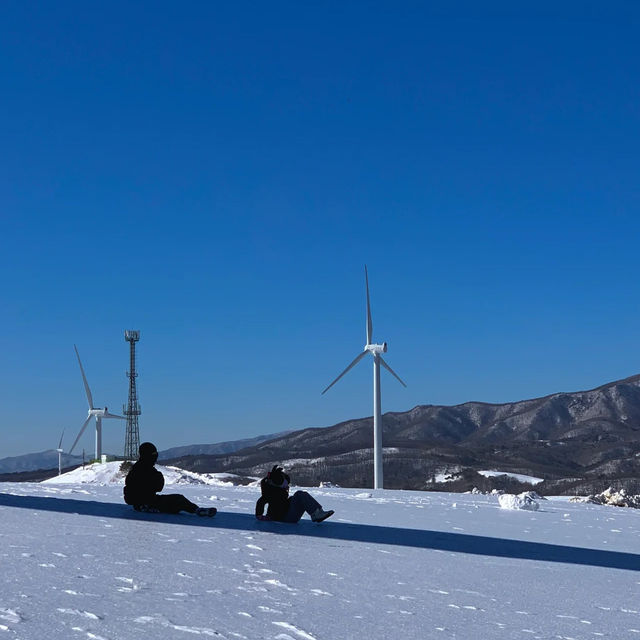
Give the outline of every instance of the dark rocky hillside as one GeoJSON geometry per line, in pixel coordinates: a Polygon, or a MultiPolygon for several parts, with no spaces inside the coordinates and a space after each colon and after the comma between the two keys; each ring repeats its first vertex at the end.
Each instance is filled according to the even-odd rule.
{"type": "MultiPolygon", "coordinates": [[[[42,469],[27,471],[8,473],[0,473],[0,482],[40,482],[58,475],[58,470],[57,469],[42,469]]],[[[78,465],[74,466],[62,468],[62,473],[66,473],[75,469],[78,465]]]]}
{"type": "MultiPolygon", "coordinates": [[[[383,433],[386,488],[457,490],[503,488],[518,489],[519,483],[507,478],[488,479],[476,474],[481,470],[497,470],[545,478],[535,489],[541,493],[583,493],[601,490],[611,485],[640,493],[640,375],[587,391],[555,394],[541,398],[499,405],[475,402],[454,406],[421,405],[407,412],[383,414],[383,433]],[[449,473],[455,480],[448,482],[437,482],[441,475],[449,473]]],[[[298,484],[313,485],[323,481],[351,487],[371,487],[373,479],[372,456],[372,421],[371,417],[347,421],[327,428],[304,429],[226,455],[196,455],[174,458],[170,463],[199,472],[229,472],[258,476],[277,461],[290,469],[298,484]]]]}

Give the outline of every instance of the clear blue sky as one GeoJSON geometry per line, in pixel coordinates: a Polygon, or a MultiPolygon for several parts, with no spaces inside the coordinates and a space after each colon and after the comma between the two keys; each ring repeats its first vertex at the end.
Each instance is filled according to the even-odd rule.
{"type": "MultiPolygon", "coordinates": [[[[409,386],[405,389],[383,370],[383,411],[403,411],[419,404],[454,404],[472,400],[503,402],[592,387],[640,372],[639,3],[635,3],[512,3],[406,3],[6,2],[0,6],[0,268],[3,302],[0,317],[0,457],[54,448],[63,426],[68,447],[86,416],[86,401],[72,344],[77,343],[97,405],[120,411],[127,396],[128,349],[123,329],[139,329],[140,436],[165,447],[240,438],[287,429],[327,425],[372,414],[371,363],[367,359],[322,397],[319,392],[356,356],[365,343],[364,263],[369,267],[375,339],[389,342],[388,362],[409,386]]],[[[105,422],[105,450],[122,451],[124,424],[105,422]]],[[[91,430],[79,445],[93,450],[91,430]]]]}

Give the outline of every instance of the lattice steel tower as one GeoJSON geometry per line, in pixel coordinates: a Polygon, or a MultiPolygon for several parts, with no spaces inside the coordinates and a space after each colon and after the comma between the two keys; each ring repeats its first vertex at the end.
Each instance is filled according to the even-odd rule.
{"type": "Polygon", "coordinates": [[[141,413],[141,409],[137,397],[136,380],[137,374],[135,366],[135,344],[140,338],[140,331],[134,330],[126,330],[124,333],[126,341],[130,342],[130,367],[127,373],[129,380],[129,385],[128,404],[123,406],[123,412],[126,417],[126,431],[124,453],[125,460],[137,460],[138,456],[139,443],[139,432],[138,417],[141,413]]]}

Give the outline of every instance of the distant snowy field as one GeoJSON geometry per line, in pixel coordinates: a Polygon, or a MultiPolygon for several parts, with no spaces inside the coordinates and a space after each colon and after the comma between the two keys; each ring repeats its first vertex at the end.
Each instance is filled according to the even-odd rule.
{"type": "Polygon", "coordinates": [[[319,525],[306,518],[297,525],[256,522],[253,513],[258,487],[235,487],[215,475],[198,484],[198,476],[163,469],[177,484],[165,487],[165,493],[179,491],[201,506],[217,506],[216,518],[138,514],[121,502],[122,483],[112,482],[113,470],[103,465],[98,472],[86,470],[81,478],[68,476],[61,482],[0,484],[0,545],[2,576],[0,591],[0,637],[30,640],[89,638],[93,640],[223,638],[290,640],[397,639],[640,639],[640,511],[557,500],[540,501],[538,512],[501,509],[497,496],[331,488],[309,489],[325,508],[336,509],[336,516],[319,525]]]}
{"type": "Polygon", "coordinates": [[[521,474],[512,473],[497,471],[479,471],[478,473],[483,476],[488,477],[497,477],[504,476],[512,478],[524,483],[535,485],[543,482],[543,478],[539,478],[521,474]]]}
{"type": "MultiPolygon", "coordinates": [[[[500,471],[481,470],[477,472],[484,477],[500,477],[502,476],[512,478],[526,484],[536,485],[544,481],[542,480],[544,479],[526,475],[500,471]]],[[[452,482],[459,479],[461,475],[459,467],[454,469],[445,471],[435,474],[434,478],[436,482],[441,483],[452,482]]]]}

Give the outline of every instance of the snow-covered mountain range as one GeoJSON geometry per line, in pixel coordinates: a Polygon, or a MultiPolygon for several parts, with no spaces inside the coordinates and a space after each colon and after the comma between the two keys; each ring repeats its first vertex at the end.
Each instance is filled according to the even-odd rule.
{"type": "MultiPolygon", "coordinates": [[[[195,444],[166,449],[159,452],[159,460],[169,460],[180,456],[213,455],[231,453],[244,448],[255,446],[263,442],[288,434],[289,430],[276,433],[261,435],[255,437],[209,444],[195,444]]],[[[45,451],[17,456],[7,457],[0,459],[0,474],[5,474],[27,472],[41,470],[58,469],[58,454],[56,450],[51,449],[45,451]]],[[[82,457],[62,453],[62,466],[66,468],[82,464],[82,457]]]]}
{"type": "Polygon", "coordinates": [[[168,460],[183,456],[194,455],[216,455],[232,453],[241,449],[253,447],[267,441],[287,435],[292,431],[288,430],[270,434],[255,436],[257,437],[222,442],[211,444],[199,444],[176,447],[163,450],[159,452],[159,460],[168,460]]]}
{"type": "MultiPolygon", "coordinates": [[[[474,486],[485,487],[496,481],[478,474],[479,470],[496,469],[544,479],[537,490],[546,494],[599,492],[610,485],[621,486],[634,493],[640,493],[640,375],[585,391],[554,394],[546,397],[503,404],[472,402],[454,406],[420,405],[409,411],[383,414],[383,435],[386,488],[468,490],[474,486]],[[438,477],[457,474],[457,484],[438,487],[438,477]]],[[[286,464],[308,485],[327,479],[342,486],[359,487],[372,486],[372,417],[342,422],[332,427],[300,430],[234,453],[214,456],[185,456],[172,460],[173,464],[199,472],[220,471],[253,475],[276,463],[286,464]]]]}
{"type": "MultiPolygon", "coordinates": [[[[40,452],[8,457],[0,459],[0,473],[5,474],[33,471],[41,469],[53,469],[58,467],[58,453],[55,449],[51,449],[40,452]]],[[[64,453],[62,456],[62,464],[64,468],[82,463],[82,456],[75,456],[64,453]]]]}

